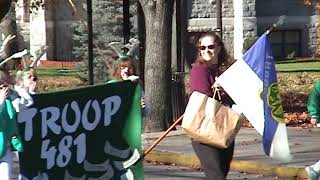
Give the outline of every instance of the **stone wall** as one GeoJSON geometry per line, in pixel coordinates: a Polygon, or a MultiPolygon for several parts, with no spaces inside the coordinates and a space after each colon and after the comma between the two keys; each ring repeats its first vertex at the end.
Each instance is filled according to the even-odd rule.
{"type": "Polygon", "coordinates": [[[255,17],[256,15],[256,11],[255,0],[244,0],[243,3],[243,16],[246,17],[255,17]]]}
{"type": "Polygon", "coordinates": [[[312,54],[311,55],[318,57],[320,57],[320,15],[315,15],[310,18],[310,23],[308,24],[308,28],[306,31],[310,34],[309,36],[309,40],[307,46],[309,47],[308,52],[312,54]]]}
{"type": "MultiPolygon", "coordinates": [[[[198,32],[202,32],[215,31],[217,27],[216,12],[216,4],[215,0],[195,0],[191,1],[188,1],[188,7],[189,13],[188,11],[189,18],[188,29],[189,35],[191,35],[198,32]]],[[[233,20],[234,13],[233,6],[233,0],[224,0],[222,6],[222,14],[223,18],[222,23],[223,39],[226,46],[230,54],[233,54],[233,33],[234,29],[233,20]]]]}
{"type": "MultiPolygon", "coordinates": [[[[190,18],[216,18],[216,1],[214,0],[192,0],[194,1],[189,1],[189,7],[191,4],[192,9],[191,10],[190,18]]],[[[222,16],[225,17],[233,17],[233,0],[223,0],[222,3],[222,16]]]]}
{"type": "Polygon", "coordinates": [[[30,50],[32,54],[42,46],[44,45],[48,46],[47,53],[40,59],[59,60],[74,60],[74,55],[73,57],[72,50],[73,46],[71,25],[75,22],[76,18],[74,15],[70,5],[69,6],[68,1],[51,1],[46,3],[44,9],[41,8],[37,11],[31,13],[30,24],[30,50]]]}
{"type": "Polygon", "coordinates": [[[257,32],[256,15],[256,7],[255,0],[244,0],[243,3],[243,38],[252,37],[257,36],[257,32]]]}
{"type": "MultiPolygon", "coordinates": [[[[72,37],[73,33],[71,27],[75,22],[79,23],[68,1],[62,1],[54,0],[47,3],[46,2],[45,9],[41,8],[34,10],[30,15],[30,23],[25,22],[20,18],[18,18],[18,22],[22,30],[22,34],[24,38],[28,44],[30,43],[29,47],[32,55],[34,55],[36,50],[37,50],[44,45],[48,46],[47,53],[40,59],[47,60],[45,59],[54,60],[76,60],[72,52],[73,47],[73,43],[72,37]]],[[[19,12],[22,10],[17,7],[17,11],[19,12]]]]}
{"type": "Polygon", "coordinates": [[[75,23],[79,23],[78,19],[72,9],[68,1],[55,0],[47,4],[48,9],[45,14],[46,28],[47,33],[46,35],[47,43],[52,47],[48,53],[48,59],[63,60],[74,60],[75,58],[72,52],[73,46],[73,42],[72,38],[73,32],[71,26],[75,23]]]}

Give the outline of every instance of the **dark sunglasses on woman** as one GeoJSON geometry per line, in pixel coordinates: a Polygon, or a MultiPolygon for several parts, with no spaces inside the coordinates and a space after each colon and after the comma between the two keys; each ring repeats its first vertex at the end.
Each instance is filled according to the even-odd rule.
{"type": "Polygon", "coordinates": [[[200,46],[200,50],[205,50],[207,48],[211,50],[215,48],[215,45],[211,45],[207,46],[200,46]]]}

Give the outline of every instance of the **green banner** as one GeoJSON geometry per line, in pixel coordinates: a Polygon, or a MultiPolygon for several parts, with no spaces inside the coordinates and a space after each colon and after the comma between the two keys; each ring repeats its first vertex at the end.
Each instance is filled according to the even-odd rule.
{"type": "Polygon", "coordinates": [[[42,179],[56,180],[57,179],[101,179],[105,180],[110,179],[143,179],[143,166],[141,161],[137,161],[142,154],[141,143],[141,125],[142,121],[140,100],[141,96],[141,87],[137,84],[130,81],[119,82],[75,89],[52,93],[40,94],[33,96],[35,102],[33,106],[19,113],[18,114],[19,131],[22,137],[25,151],[20,154],[20,171],[23,178],[31,180],[37,176],[42,179]]]}

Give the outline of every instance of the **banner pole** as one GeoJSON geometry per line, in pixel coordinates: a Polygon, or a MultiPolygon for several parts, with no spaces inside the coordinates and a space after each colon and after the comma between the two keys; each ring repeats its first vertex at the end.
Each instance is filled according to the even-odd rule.
{"type": "Polygon", "coordinates": [[[158,143],[159,145],[159,143],[173,128],[182,121],[183,117],[183,115],[181,115],[168,129],[164,132],[162,136],[157,139],[147,150],[145,150],[143,155],[139,160],[144,158],[158,143]]]}

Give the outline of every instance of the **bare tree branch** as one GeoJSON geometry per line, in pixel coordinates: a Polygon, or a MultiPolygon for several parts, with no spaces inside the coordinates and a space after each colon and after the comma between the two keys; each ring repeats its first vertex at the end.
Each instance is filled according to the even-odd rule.
{"type": "Polygon", "coordinates": [[[10,60],[12,59],[21,58],[26,55],[28,54],[28,53],[27,49],[26,49],[22,51],[14,54],[11,56],[7,58],[3,61],[0,63],[0,68],[2,66],[10,60]]]}
{"type": "Polygon", "coordinates": [[[8,41],[9,42],[17,36],[15,35],[13,35],[9,34],[4,40],[0,48],[0,53],[1,53],[5,50],[7,45],[8,45],[8,41]]]}

